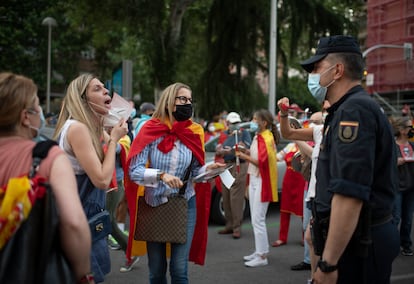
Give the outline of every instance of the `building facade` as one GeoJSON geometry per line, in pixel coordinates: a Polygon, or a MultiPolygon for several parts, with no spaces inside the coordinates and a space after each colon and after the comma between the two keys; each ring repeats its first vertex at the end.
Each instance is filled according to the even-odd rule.
{"type": "Polygon", "coordinates": [[[414,0],[367,0],[367,15],[366,38],[365,47],[368,49],[374,46],[379,46],[366,54],[367,88],[370,93],[378,95],[385,98],[398,108],[403,104],[408,103],[414,106],[414,61],[408,58],[404,51],[404,43],[414,43],[414,0]]]}

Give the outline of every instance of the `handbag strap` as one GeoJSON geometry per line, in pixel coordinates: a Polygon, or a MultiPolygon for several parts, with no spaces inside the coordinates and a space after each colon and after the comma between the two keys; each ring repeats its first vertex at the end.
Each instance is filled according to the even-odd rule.
{"type": "Polygon", "coordinates": [[[184,195],[187,185],[191,170],[192,165],[194,161],[194,155],[192,155],[192,158],[190,164],[187,169],[186,172],[186,173],[183,179],[183,186],[180,188],[179,193],[180,195],[184,195]]]}
{"type": "Polygon", "coordinates": [[[31,169],[29,174],[29,178],[33,178],[36,174],[39,168],[41,161],[45,158],[46,158],[51,148],[58,145],[55,141],[51,140],[47,140],[43,141],[38,141],[32,151],[32,156],[33,160],[31,169]]]}

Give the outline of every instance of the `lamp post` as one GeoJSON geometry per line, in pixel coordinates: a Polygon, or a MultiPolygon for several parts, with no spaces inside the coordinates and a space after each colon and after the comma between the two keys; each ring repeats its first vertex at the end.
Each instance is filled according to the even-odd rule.
{"type": "Polygon", "coordinates": [[[276,53],[277,45],[277,0],[271,0],[271,12],[270,35],[270,44],[269,67],[269,89],[268,108],[271,113],[274,117],[275,114],[276,96],[276,89],[277,67],[277,51],[276,53]]]}
{"type": "Polygon", "coordinates": [[[47,17],[42,21],[42,25],[47,26],[48,26],[48,49],[47,70],[47,80],[46,101],[46,112],[49,113],[50,111],[50,88],[51,68],[51,35],[52,27],[58,26],[57,25],[57,23],[55,19],[51,17],[47,17]]]}

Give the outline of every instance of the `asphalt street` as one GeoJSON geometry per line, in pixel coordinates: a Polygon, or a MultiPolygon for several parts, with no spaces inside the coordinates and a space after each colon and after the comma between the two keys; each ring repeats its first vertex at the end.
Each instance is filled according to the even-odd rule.
{"type": "MultiPolygon", "coordinates": [[[[212,224],[209,227],[209,235],[206,262],[204,266],[189,263],[189,283],[208,284],[234,283],[243,284],[257,283],[261,284],[274,283],[288,284],[293,283],[305,284],[310,271],[291,271],[290,266],[298,263],[303,260],[303,248],[301,244],[301,219],[292,215],[287,245],[276,248],[270,247],[270,252],[268,256],[269,265],[256,268],[248,268],[244,266],[243,256],[251,253],[254,247],[254,239],[249,217],[244,221],[241,239],[234,240],[230,235],[220,235],[216,232],[223,227],[212,224]]],[[[111,251],[112,271],[106,278],[105,283],[114,284],[148,283],[148,272],[146,256],[142,257],[130,272],[123,273],[119,272],[119,268],[124,262],[124,251],[111,251]]],[[[394,263],[391,284],[414,284],[414,257],[399,255],[394,263]]],[[[279,207],[274,203],[269,209],[267,217],[268,233],[270,242],[277,240],[279,229],[279,207]]]]}

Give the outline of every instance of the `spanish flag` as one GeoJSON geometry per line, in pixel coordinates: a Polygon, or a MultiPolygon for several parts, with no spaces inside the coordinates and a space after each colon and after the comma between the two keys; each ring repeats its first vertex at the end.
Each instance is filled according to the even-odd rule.
{"type": "MultiPolygon", "coordinates": [[[[131,143],[131,140],[127,134],[118,141],[121,150],[119,154],[120,156],[121,164],[123,168],[126,163],[126,161],[130,147],[131,143]]],[[[110,183],[110,188],[118,188],[117,180],[116,175],[116,169],[114,169],[114,170],[111,182],[110,183]]],[[[108,145],[104,145],[104,151],[106,154],[108,147],[108,145]]]]}
{"type": "Polygon", "coordinates": [[[258,157],[259,169],[262,179],[262,191],[261,202],[278,202],[278,195],[277,184],[278,180],[277,171],[277,161],[275,143],[273,135],[269,129],[257,134],[258,146],[258,157]]]}
{"type": "MultiPolygon", "coordinates": [[[[190,149],[195,157],[201,165],[204,165],[204,131],[200,125],[189,120],[178,122],[174,122],[172,126],[168,121],[162,122],[156,118],[152,118],[146,122],[133,142],[130,150],[124,170],[125,175],[125,187],[130,216],[130,231],[127,250],[126,254],[128,258],[137,255],[144,255],[146,252],[146,243],[142,241],[135,241],[134,236],[137,210],[138,198],[144,195],[144,187],[136,184],[129,179],[129,167],[132,158],[139,154],[147,145],[159,137],[165,136],[158,146],[159,151],[166,153],[172,150],[175,140],[178,139],[190,149]]],[[[197,210],[197,219],[192,243],[190,251],[190,260],[200,265],[204,265],[207,242],[208,222],[210,209],[211,187],[209,183],[197,183],[195,187],[197,210]]]]}

